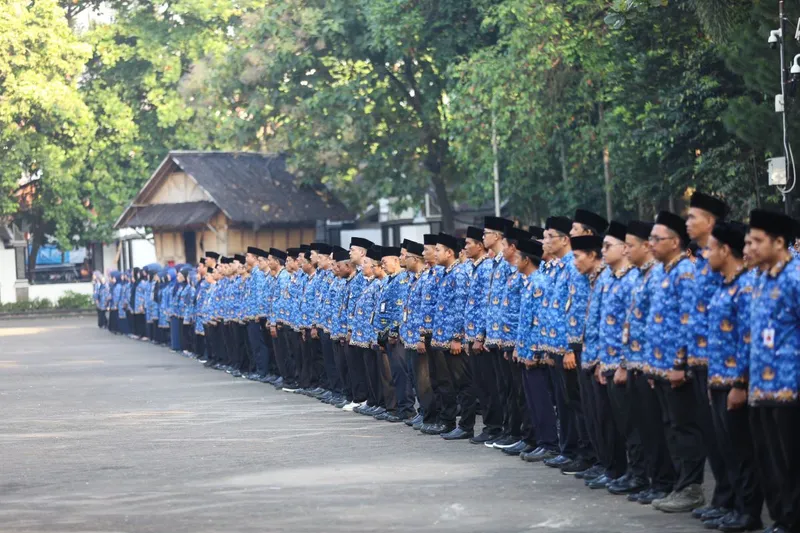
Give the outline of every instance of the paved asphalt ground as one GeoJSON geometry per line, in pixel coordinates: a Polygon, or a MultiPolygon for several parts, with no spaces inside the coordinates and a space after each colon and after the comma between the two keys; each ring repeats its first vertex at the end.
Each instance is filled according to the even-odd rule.
{"type": "Polygon", "coordinates": [[[671,516],[605,493],[586,489],[582,483],[543,466],[530,465],[484,447],[422,435],[401,424],[394,425],[339,410],[307,398],[277,391],[273,387],[233,378],[155,346],[118,337],[96,329],[91,319],[0,321],[0,532],[151,532],[156,533],[456,531],[466,533],[542,531],[583,532],[696,532],[704,530],[687,515],[671,516]]]}

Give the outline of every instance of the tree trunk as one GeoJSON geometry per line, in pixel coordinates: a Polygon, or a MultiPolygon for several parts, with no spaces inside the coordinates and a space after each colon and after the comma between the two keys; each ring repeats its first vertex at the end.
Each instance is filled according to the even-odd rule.
{"type": "Polygon", "coordinates": [[[454,231],[454,210],[447,191],[446,182],[441,173],[431,174],[431,180],[434,188],[434,192],[441,211],[441,216],[442,232],[451,233],[454,231]]]}
{"type": "MultiPolygon", "coordinates": [[[[605,134],[603,136],[603,158],[604,180],[605,190],[606,210],[607,220],[612,220],[613,216],[611,177],[609,146],[605,134]]],[[[604,107],[601,101],[599,105],[599,117],[601,128],[604,120],[604,107]]]]}
{"type": "Polygon", "coordinates": [[[34,275],[39,251],[43,242],[44,236],[41,231],[35,229],[31,234],[31,250],[28,258],[27,273],[28,282],[32,284],[34,283],[34,275]]]}

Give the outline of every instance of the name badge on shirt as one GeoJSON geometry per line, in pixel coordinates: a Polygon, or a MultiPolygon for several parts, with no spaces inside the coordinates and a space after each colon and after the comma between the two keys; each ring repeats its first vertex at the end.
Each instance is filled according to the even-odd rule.
{"type": "Polygon", "coordinates": [[[386,303],[384,302],[382,302],[380,306],[380,311],[381,313],[385,312],[386,308],[386,303]]]}
{"type": "Polygon", "coordinates": [[[409,311],[405,310],[403,312],[403,321],[406,322],[408,317],[408,312],[409,311]]]}
{"type": "Polygon", "coordinates": [[[572,297],[570,296],[567,301],[565,307],[565,311],[569,311],[572,301],[572,297]]]}
{"type": "Polygon", "coordinates": [[[775,330],[772,328],[768,328],[764,330],[763,329],[762,334],[763,342],[764,346],[770,349],[774,349],[775,334],[775,330]]]}
{"type": "Polygon", "coordinates": [[[628,344],[630,335],[630,324],[626,322],[623,326],[622,339],[622,343],[626,345],[628,344]]]}

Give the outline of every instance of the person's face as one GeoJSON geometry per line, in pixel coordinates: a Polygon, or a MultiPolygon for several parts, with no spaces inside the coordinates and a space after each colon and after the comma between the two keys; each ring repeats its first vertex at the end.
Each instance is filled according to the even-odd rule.
{"type": "Polygon", "coordinates": [[[424,260],[428,263],[436,263],[436,245],[424,245],[423,256],[424,260]]]}
{"type": "Polygon", "coordinates": [[[749,234],[751,240],[750,249],[750,254],[755,265],[762,265],[774,263],[779,258],[781,253],[785,250],[784,241],[782,237],[774,238],[761,229],[751,228],[749,234]]]}
{"type": "Polygon", "coordinates": [[[522,269],[524,259],[525,259],[523,255],[518,251],[515,251],[512,260],[509,262],[518,269],[522,269]]]}
{"type": "Polygon", "coordinates": [[[268,259],[263,257],[258,257],[257,260],[257,267],[262,271],[266,271],[268,268],[268,259]]]}
{"type": "Polygon", "coordinates": [[[503,249],[503,256],[506,261],[512,262],[517,252],[516,246],[509,244],[507,240],[503,239],[504,246],[503,249]]]}
{"type": "Polygon", "coordinates": [[[297,264],[296,259],[292,257],[287,257],[286,262],[286,267],[290,272],[294,272],[296,270],[297,264]]]}
{"type": "Polygon", "coordinates": [[[178,283],[179,282],[183,283],[186,279],[182,272],[181,274],[180,271],[177,276],[178,283]]]}
{"type": "Polygon", "coordinates": [[[223,274],[221,270],[217,269],[216,268],[213,274],[213,278],[215,281],[219,281],[223,276],[223,274]]]}
{"type": "Polygon", "coordinates": [[[382,267],[387,273],[392,274],[397,273],[400,269],[400,260],[398,256],[389,256],[382,258],[381,263],[382,267]]]}
{"type": "Polygon", "coordinates": [[[649,242],[641,239],[633,235],[628,234],[626,237],[626,243],[630,260],[637,266],[641,266],[647,261],[650,250],[649,242]]]}
{"type": "Polygon", "coordinates": [[[438,265],[445,265],[451,256],[452,252],[449,248],[438,243],[436,246],[435,260],[438,265]]]}
{"type": "Polygon", "coordinates": [[[570,237],[576,237],[581,236],[592,235],[592,232],[586,228],[581,224],[577,222],[573,222],[572,227],[569,234],[570,237]]]}
{"type": "Polygon", "coordinates": [[[251,268],[257,263],[257,258],[254,254],[250,253],[247,253],[245,257],[246,263],[247,266],[251,268]]]}
{"type": "Polygon", "coordinates": [[[493,230],[485,229],[483,237],[483,243],[486,249],[492,249],[502,238],[502,234],[498,232],[493,230]]]}
{"type": "Polygon", "coordinates": [[[627,251],[625,243],[614,237],[606,236],[603,242],[602,252],[603,258],[608,265],[616,265],[625,258],[627,251]]]}
{"type": "Polygon", "coordinates": [[[369,277],[373,277],[375,274],[374,269],[375,261],[371,259],[367,258],[362,262],[362,271],[365,276],[369,277]]]}
{"type": "Polygon", "coordinates": [[[702,209],[694,207],[691,207],[688,212],[686,226],[689,237],[694,240],[711,234],[715,223],[714,216],[702,209]]]}
{"type": "Polygon", "coordinates": [[[355,246],[350,246],[350,258],[353,263],[357,265],[360,265],[363,259],[366,255],[366,251],[363,247],[355,246]]]}
{"type": "Polygon", "coordinates": [[[594,253],[582,250],[574,251],[574,262],[577,269],[580,273],[585,275],[591,273],[594,269],[596,265],[596,262],[594,253]]]}
{"type": "Polygon", "coordinates": [[[216,268],[217,264],[217,263],[216,259],[215,259],[208,257],[206,259],[206,267],[215,268],[216,268]]]}
{"type": "Polygon", "coordinates": [[[664,225],[657,224],[652,229],[650,237],[650,243],[655,259],[662,262],[671,257],[680,246],[679,242],[680,240],[676,234],[664,225]]]}
{"type": "Polygon", "coordinates": [[[400,267],[405,268],[407,268],[408,254],[407,250],[405,248],[401,248],[401,252],[399,258],[399,263],[400,267]]]}
{"type": "Polygon", "coordinates": [[[311,262],[315,267],[319,265],[319,252],[315,250],[310,251],[310,260],[311,262]]]}
{"type": "Polygon", "coordinates": [[[745,243],[743,253],[744,264],[746,268],[751,268],[757,265],[753,260],[751,246],[752,248],[752,240],[748,231],[745,237],[744,241],[745,243]]]}
{"type": "Polygon", "coordinates": [[[466,238],[466,244],[465,251],[467,258],[472,259],[478,258],[482,255],[484,250],[483,243],[471,238],[466,238]]]}
{"type": "Polygon", "coordinates": [[[710,266],[713,271],[718,272],[722,269],[731,255],[728,247],[722,244],[715,238],[711,236],[708,243],[708,248],[705,254],[710,266]]]}
{"type": "Polygon", "coordinates": [[[545,252],[551,256],[557,256],[564,248],[568,241],[568,237],[553,229],[547,229],[544,234],[543,246],[545,250],[545,252]]]}

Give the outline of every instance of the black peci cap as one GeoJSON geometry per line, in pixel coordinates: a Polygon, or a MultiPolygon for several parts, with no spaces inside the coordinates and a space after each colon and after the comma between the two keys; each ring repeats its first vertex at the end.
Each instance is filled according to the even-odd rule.
{"type": "Polygon", "coordinates": [[[740,222],[733,221],[729,222],[719,222],[715,223],[712,233],[713,237],[719,242],[728,245],[740,258],[743,253],[745,242],[745,237],[748,229],[746,225],[740,222]]]}
{"type": "Polygon", "coordinates": [[[233,257],[234,260],[239,262],[243,264],[246,262],[246,259],[244,255],[240,254],[235,254],[233,257]]]}
{"type": "Polygon", "coordinates": [[[523,229],[516,227],[512,227],[505,233],[505,238],[510,242],[515,244],[521,241],[526,241],[531,239],[532,235],[531,233],[523,229]]]}
{"type": "Polygon", "coordinates": [[[686,221],[680,216],[668,211],[660,211],[657,216],[655,224],[665,226],[678,234],[681,239],[683,246],[688,245],[689,239],[686,228],[686,221]]]}
{"type": "Polygon", "coordinates": [[[457,238],[451,235],[444,233],[439,233],[437,238],[438,244],[449,248],[453,250],[457,254],[459,253],[460,249],[459,243],[457,238]]]}
{"type": "Polygon", "coordinates": [[[424,249],[424,245],[415,241],[407,239],[404,242],[404,248],[406,249],[407,253],[411,255],[422,256],[424,249]]]}
{"type": "Polygon", "coordinates": [[[624,242],[627,232],[627,226],[621,222],[612,220],[608,227],[606,231],[606,235],[617,239],[624,242]]]}
{"type": "Polygon", "coordinates": [[[220,254],[216,252],[212,251],[207,251],[205,255],[207,258],[211,258],[212,259],[217,260],[220,258],[220,254]]]}
{"type": "Polygon", "coordinates": [[[546,221],[546,230],[552,229],[566,235],[569,235],[569,233],[572,228],[572,220],[567,217],[559,216],[549,217],[546,221]]]}
{"type": "Polygon", "coordinates": [[[782,213],[773,212],[761,209],[756,209],[750,212],[750,228],[762,230],[772,235],[784,237],[789,244],[795,236],[795,227],[794,220],[790,217],[782,213]]]}
{"type": "Polygon", "coordinates": [[[487,216],[484,219],[484,228],[490,230],[499,232],[504,233],[511,227],[515,224],[510,220],[501,217],[487,216]]]}
{"type": "Polygon", "coordinates": [[[645,241],[649,240],[650,234],[654,225],[652,222],[641,221],[639,220],[635,220],[629,222],[627,226],[627,233],[645,241]]]}
{"type": "Polygon", "coordinates": [[[220,259],[220,263],[223,264],[232,264],[234,259],[226,256],[222,256],[220,259]]]}
{"type": "Polygon", "coordinates": [[[277,259],[284,260],[286,260],[287,256],[287,253],[283,251],[276,248],[270,248],[269,253],[269,255],[277,259]]]}
{"type": "Polygon", "coordinates": [[[708,212],[714,216],[719,220],[723,220],[725,218],[729,211],[728,205],[723,201],[715,197],[699,192],[695,192],[690,199],[690,207],[698,208],[708,212]]]}
{"type": "Polygon", "coordinates": [[[390,257],[399,257],[401,253],[401,247],[390,247],[386,246],[381,248],[381,258],[390,257]]]}
{"type": "Polygon", "coordinates": [[[248,246],[247,249],[246,253],[248,253],[254,255],[259,255],[255,252],[260,249],[250,246],[248,246]]]}
{"type": "Polygon", "coordinates": [[[350,243],[350,247],[354,246],[363,248],[367,250],[375,244],[367,239],[359,237],[353,237],[350,243]]]}
{"type": "Polygon", "coordinates": [[[333,253],[333,260],[337,262],[341,262],[350,261],[350,258],[349,251],[345,250],[335,250],[333,253]]]}
{"type": "Polygon", "coordinates": [[[528,227],[528,231],[531,235],[531,238],[535,239],[540,240],[544,238],[544,228],[537,226],[532,225],[528,227]]]}
{"type": "Polygon", "coordinates": [[[593,229],[598,235],[604,233],[608,226],[608,221],[603,217],[593,212],[583,209],[576,209],[574,221],[575,222],[593,229]]]}
{"type": "Polygon", "coordinates": [[[573,251],[599,251],[602,249],[603,237],[598,235],[585,235],[571,238],[571,243],[573,251]]]}
{"type": "Polygon", "coordinates": [[[254,247],[252,252],[249,252],[258,257],[267,258],[269,254],[268,253],[268,252],[262,249],[254,247]]]}
{"type": "Polygon", "coordinates": [[[474,240],[480,242],[482,242],[484,231],[483,229],[473,226],[468,226],[466,232],[466,238],[474,240]]]}
{"type": "Polygon", "coordinates": [[[380,261],[382,257],[382,246],[374,245],[367,250],[367,257],[376,261],[380,261]]]}
{"type": "Polygon", "coordinates": [[[434,234],[424,234],[423,239],[424,246],[425,245],[431,245],[435,246],[438,242],[438,235],[434,234]]]}
{"type": "Polygon", "coordinates": [[[542,244],[536,241],[532,240],[523,240],[518,242],[517,249],[521,254],[534,259],[541,261],[543,253],[543,249],[542,244]]]}

